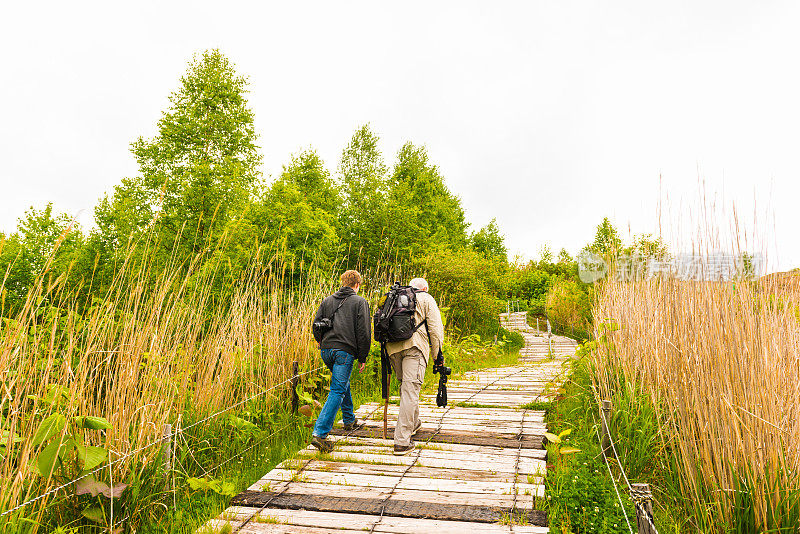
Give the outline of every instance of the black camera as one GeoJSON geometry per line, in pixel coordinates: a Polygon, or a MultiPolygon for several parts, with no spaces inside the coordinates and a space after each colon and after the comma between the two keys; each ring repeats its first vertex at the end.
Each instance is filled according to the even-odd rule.
{"type": "Polygon", "coordinates": [[[437,373],[440,375],[436,400],[438,407],[447,407],[447,392],[446,385],[448,378],[452,372],[452,368],[444,366],[444,359],[442,354],[440,351],[439,353],[434,361],[433,369],[433,373],[437,373]]]}
{"type": "Polygon", "coordinates": [[[434,360],[432,369],[433,373],[440,373],[440,378],[445,378],[451,374],[452,369],[444,366],[444,358],[441,349],[434,360]]]}
{"type": "Polygon", "coordinates": [[[448,376],[452,374],[452,369],[443,365],[443,364],[438,365],[434,364],[433,373],[440,373],[440,380],[444,380],[446,382],[448,376]]]}
{"type": "Polygon", "coordinates": [[[318,342],[321,341],[323,336],[329,331],[333,328],[333,323],[331,318],[327,317],[322,317],[320,320],[312,322],[312,332],[315,338],[318,342]]]}

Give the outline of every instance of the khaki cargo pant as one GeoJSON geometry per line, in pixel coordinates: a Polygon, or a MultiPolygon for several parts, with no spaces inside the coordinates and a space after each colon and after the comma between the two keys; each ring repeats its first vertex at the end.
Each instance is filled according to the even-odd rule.
{"type": "Polygon", "coordinates": [[[406,446],[410,445],[412,434],[419,421],[419,400],[421,388],[424,379],[427,362],[421,350],[415,347],[411,347],[389,356],[392,368],[396,378],[400,381],[400,399],[399,412],[394,434],[394,445],[406,446]]]}

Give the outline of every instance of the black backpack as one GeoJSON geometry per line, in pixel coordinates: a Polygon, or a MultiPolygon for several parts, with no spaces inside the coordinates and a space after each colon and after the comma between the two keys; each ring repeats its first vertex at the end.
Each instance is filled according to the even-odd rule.
{"type": "Polygon", "coordinates": [[[416,295],[418,291],[410,286],[402,286],[396,282],[379,302],[373,320],[375,340],[382,343],[402,341],[410,339],[417,330],[424,325],[428,322],[424,319],[420,324],[416,324],[415,316],[417,301],[416,295]]]}
{"type": "MultiPolygon", "coordinates": [[[[386,343],[406,340],[411,338],[416,330],[425,325],[427,329],[427,319],[423,320],[420,324],[416,324],[415,316],[417,301],[416,295],[418,291],[410,286],[401,286],[399,282],[394,283],[384,297],[380,299],[373,320],[374,339],[380,343],[381,353],[382,383],[382,397],[388,404],[389,392],[389,377],[391,373],[391,368],[386,343]]],[[[387,404],[384,405],[384,422],[385,424],[387,404]]]]}

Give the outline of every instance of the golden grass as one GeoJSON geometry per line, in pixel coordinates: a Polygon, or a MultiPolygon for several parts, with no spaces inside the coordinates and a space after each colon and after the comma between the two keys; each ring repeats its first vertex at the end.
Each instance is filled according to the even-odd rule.
{"type": "MultiPolygon", "coordinates": [[[[121,265],[104,299],[95,301],[88,311],[79,309],[76,299],[64,288],[63,277],[51,281],[46,269],[30,292],[21,312],[0,322],[0,384],[2,388],[3,428],[19,435],[23,440],[15,445],[8,434],[6,455],[0,455],[0,511],[7,510],[79,474],[76,469],[57,472],[48,481],[30,470],[40,448],[30,443],[40,421],[52,412],[60,412],[69,420],[78,415],[103,416],[113,427],[105,432],[85,431],[87,443],[107,447],[113,461],[161,438],[166,422],[183,426],[273,387],[291,376],[292,361],[298,361],[301,372],[321,365],[310,330],[310,319],[321,298],[335,286],[335,277],[305,275],[299,280],[275,258],[256,257],[249,269],[226,287],[234,287],[227,299],[213,293],[222,267],[211,262],[169,265],[165,270],[151,268],[147,250],[134,262],[132,253],[121,265]],[[55,406],[43,400],[57,387],[65,394],[55,406]]],[[[124,458],[112,467],[113,480],[125,481],[132,468],[142,469],[158,455],[158,445],[124,458]]],[[[49,502],[75,492],[69,487],[59,494],[38,501],[21,512],[38,521],[49,502]]],[[[265,408],[288,396],[289,385],[282,385],[257,398],[265,408]]],[[[203,424],[220,425],[224,415],[203,424]]]]}
{"type": "Polygon", "coordinates": [[[757,282],[696,282],[671,279],[622,282],[608,281],[599,289],[595,311],[596,325],[614,323],[618,329],[599,327],[609,340],[593,353],[598,388],[604,398],[612,398],[616,386],[615,374],[621,370],[627,380],[641,386],[653,401],[668,449],[664,454],[675,455],[682,497],[695,503],[697,525],[736,524],[745,498],[740,492],[749,487],[756,521],[762,529],[769,525],[786,527],[786,505],[779,500],[800,487],[800,356],[800,288],[777,277],[767,277],[757,282]]]}

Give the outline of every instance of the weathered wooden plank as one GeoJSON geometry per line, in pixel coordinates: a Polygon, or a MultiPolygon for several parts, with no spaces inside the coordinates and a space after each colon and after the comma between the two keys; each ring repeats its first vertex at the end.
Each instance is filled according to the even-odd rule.
{"type": "MultiPolygon", "coordinates": [[[[515,487],[513,482],[507,482],[452,479],[435,479],[416,477],[407,474],[398,482],[398,476],[391,476],[356,474],[348,474],[313,471],[303,471],[298,478],[294,472],[278,469],[274,469],[262,478],[262,488],[273,481],[280,482],[294,479],[301,482],[384,488],[413,489],[435,491],[449,491],[465,493],[478,493],[511,494],[515,487]]],[[[544,498],[544,490],[543,485],[517,482],[516,487],[518,494],[529,494],[544,498]]]]}
{"type": "MultiPolygon", "coordinates": [[[[417,434],[414,439],[418,442],[424,442],[429,439],[435,443],[459,443],[471,445],[482,445],[511,448],[520,446],[520,442],[514,436],[468,434],[450,431],[440,431],[434,435],[434,432],[423,428],[417,434]]],[[[543,449],[543,435],[524,435],[521,444],[522,449],[543,449]]],[[[375,438],[382,437],[382,427],[370,427],[366,426],[350,433],[350,437],[364,437],[375,438]]],[[[330,434],[337,435],[348,434],[341,429],[334,429],[330,434]]],[[[394,429],[390,427],[387,433],[388,439],[393,439],[394,429]]]]}
{"type": "MultiPolygon", "coordinates": [[[[488,418],[501,418],[519,421],[522,417],[523,411],[518,408],[487,408],[450,406],[445,416],[446,420],[457,419],[482,420],[488,418]]],[[[420,408],[420,416],[440,419],[445,412],[446,408],[439,408],[435,406],[423,405],[420,408]]],[[[371,413],[371,419],[382,419],[382,411],[378,413],[374,404],[368,404],[361,407],[354,413],[362,419],[371,413]]],[[[545,412],[541,410],[525,410],[525,419],[532,418],[544,418],[545,412]]],[[[388,406],[388,413],[396,415],[399,410],[399,406],[394,404],[388,406]]]]}
{"type": "MultiPolygon", "coordinates": [[[[407,475],[418,478],[464,480],[487,481],[505,482],[512,483],[515,475],[483,470],[453,469],[422,467],[416,465],[407,470],[407,475]]],[[[401,476],[408,466],[398,465],[364,464],[344,462],[314,460],[307,465],[303,472],[314,471],[347,474],[360,474],[394,476],[401,476]]],[[[525,482],[528,475],[516,477],[518,481],[525,482]]],[[[532,484],[542,484],[541,479],[534,477],[532,484]]],[[[261,486],[248,488],[260,490],[261,486]]],[[[273,484],[272,491],[278,491],[273,484]]],[[[267,479],[262,479],[262,481],[270,482],[267,479]]]]}
{"type": "MultiPolygon", "coordinates": [[[[454,452],[487,455],[502,455],[515,457],[519,454],[524,457],[546,459],[546,451],[541,449],[524,449],[519,452],[517,447],[508,448],[444,443],[417,443],[417,448],[436,451],[443,453],[454,452]]],[[[373,448],[377,453],[381,449],[388,449],[383,452],[392,453],[393,441],[373,438],[357,438],[361,441],[353,441],[343,438],[338,441],[335,450],[342,452],[372,452],[373,448]]]]}
{"type": "MultiPolygon", "coordinates": [[[[345,486],[306,482],[291,482],[289,488],[284,492],[294,494],[302,494],[344,498],[349,497],[384,499],[391,494],[392,498],[399,500],[422,501],[434,503],[445,502],[453,504],[493,506],[509,509],[515,504],[513,494],[492,494],[461,492],[435,491],[427,489],[396,489],[392,492],[392,488],[386,487],[381,488],[369,486],[345,486]]],[[[533,499],[527,496],[520,495],[516,498],[516,505],[522,510],[530,510],[533,506],[533,499]]],[[[262,490],[251,490],[247,494],[267,493],[278,494],[282,492],[274,489],[262,490]]],[[[241,494],[236,498],[235,503],[244,506],[247,502],[240,500],[241,494]]]]}
{"type": "MultiPolygon", "coordinates": [[[[478,422],[500,420],[519,423],[523,418],[523,410],[519,408],[471,408],[452,406],[444,417],[444,421],[455,423],[466,421],[474,421],[478,422]]],[[[437,423],[441,420],[444,413],[444,409],[430,405],[420,404],[420,419],[424,422],[437,423]]],[[[374,407],[363,410],[356,410],[356,416],[361,420],[382,421],[383,415],[382,410],[376,411],[374,407]]],[[[525,421],[539,423],[543,422],[545,415],[544,411],[534,410],[524,410],[525,421]]],[[[389,417],[395,420],[399,412],[399,405],[390,405],[387,411],[389,417]]]]}
{"type": "MultiPolygon", "coordinates": [[[[333,451],[325,456],[341,462],[349,461],[356,463],[365,463],[374,462],[393,465],[409,465],[413,463],[425,467],[430,467],[456,469],[462,468],[476,470],[482,469],[499,472],[514,473],[515,469],[521,474],[544,474],[546,468],[543,460],[527,458],[520,458],[518,462],[509,457],[496,458],[487,457],[482,460],[471,460],[452,457],[442,458],[411,454],[404,456],[369,454],[333,451]]],[[[303,457],[316,456],[319,452],[306,449],[298,452],[303,457]]]]}
{"type": "MultiPolygon", "coordinates": [[[[404,517],[379,516],[374,514],[352,514],[298,510],[287,510],[271,508],[266,508],[257,514],[269,522],[248,524],[249,532],[257,533],[268,532],[294,532],[290,530],[273,529],[276,520],[280,524],[314,528],[347,529],[354,531],[368,531],[375,524],[374,532],[405,534],[508,534],[510,526],[498,524],[410,518],[404,517]]],[[[231,507],[229,511],[232,517],[231,524],[236,526],[235,520],[243,520],[253,513],[252,508],[231,507]]],[[[544,533],[548,531],[546,527],[529,527],[526,531],[518,531],[534,534],[544,533]],[[540,530],[530,530],[536,528],[540,530]]]]}
{"type": "MultiPolygon", "coordinates": [[[[522,430],[523,434],[528,434],[543,435],[547,428],[543,423],[505,423],[500,420],[494,423],[476,424],[469,424],[468,422],[456,423],[430,423],[422,422],[422,427],[419,432],[424,431],[431,432],[436,430],[467,433],[477,433],[489,435],[494,435],[499,437],[516,436],[522,430]]],[[[382,421],[365,421],[363,427],[368,428],[378,428],[383,429],[382,421]]],[[[391,426],[395,426],[396,422],[393,418],[388,421],[391,426]]]]}
{"type": "MultiPolygon", "coordinates": [[[[332,494],[324,495],[290,492],[281,493],[267,492],[251,492],[247,491],[235,496],[231,502],[231,506],[260,508],[268,503],[269,508],[280,509],[359,514],[373,514],[391,517],[475,522],[480,523],[495,523],[501,521],[504,515],[509,513],[509,507],[461,503],[454,504],[443,498],[438,502],[423,499],[407,500],[394,495],[388,499],[382,497],[344,496],[332,494]]],[[[515,516],[518,521],[524,511],[515,511],[515,516]]],[[[530,516],[535,513],[529,510],[526,515],[530,516]]]]}
{"type": "MultiPolygon", "coordinates": [[[[509,408],[519,407],[529,403],[545,400],[546,394],[521,396],[520,399],[515,400],[496,396],[482,394],[477,396],[466,394],[460,396],[457,392],[452,395],[448,394],[448,402],[454,405],[462,403],[494,407],[509,408]]],[[[423,401],[431,404],[435,403],[436,396],[431,394],[422,396],[423,401]]]]}

